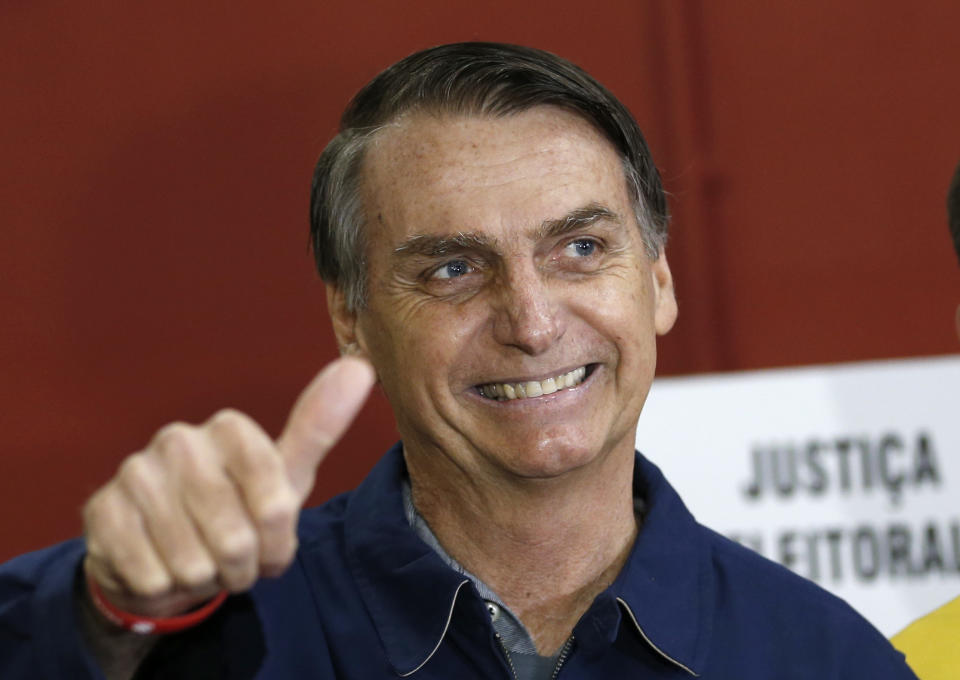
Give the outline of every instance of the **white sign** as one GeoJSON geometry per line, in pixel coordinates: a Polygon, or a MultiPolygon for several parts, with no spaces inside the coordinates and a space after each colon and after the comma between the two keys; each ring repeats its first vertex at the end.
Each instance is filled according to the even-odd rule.
{"type": "Polygon", "coordinates": [[[849,602],[888,637],[914,619],[960,594],[960,357],[943,357],[655,380],[639,423],[636,447],[660,467],[699,521],[808,577],[849,602]]]}

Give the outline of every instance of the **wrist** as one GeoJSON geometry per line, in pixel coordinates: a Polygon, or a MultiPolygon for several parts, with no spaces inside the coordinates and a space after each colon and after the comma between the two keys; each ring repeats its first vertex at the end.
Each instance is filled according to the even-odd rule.
{"type": "Polygon", "coordinates": [[[86,579],[90,599],[97,610],[102,616],[118,628],[144,635],[173,633],[198,625],[211,616],[223,603],[228,595],[227,591],[221,591],[209,601],[194,609],[178,616],[168,617],[151,617],[132,613],[119,608],[108,600],[97,582],[88,575],[86,579]]]}

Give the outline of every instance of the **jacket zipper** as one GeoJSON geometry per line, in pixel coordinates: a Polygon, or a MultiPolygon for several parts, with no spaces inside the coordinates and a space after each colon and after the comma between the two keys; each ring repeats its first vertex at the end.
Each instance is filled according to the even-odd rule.
{"type": "Polygon", "coordinates": [[[519,680],[519,679],[512,661],[512,659],[504,643],[503,643],[501,635],[499,633],[495,633],[495,637],[499,644],[502,650],[512,675],[513,680],[519,680]]]}
{"type": "Polygon", "coordinates": [[[574,637],[572,633],[565,643],[560,652],[557,663],[551,676],[551,680],[556,680],[563,665],[569,653],[574,641],[574,637]]]}

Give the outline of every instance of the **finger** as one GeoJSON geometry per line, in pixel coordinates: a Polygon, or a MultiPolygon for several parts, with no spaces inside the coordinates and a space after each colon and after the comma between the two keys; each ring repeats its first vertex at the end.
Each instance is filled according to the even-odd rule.
{"type": "Polygon", "coordinates": [[[206,427],[217,449],[223,457],[223,465],[238,488],[258,534],[260,575],[275,576],[281,574],[293,559],[297,546],[296,525],[300,504],[300,499],[291,484],[283,461],[272,439],[250,418],[236,411],[224,410],[210,419],[206,427]]]}
{"type": "Polygon", "coordinates": [[[290,478],[301,499],[305,499],[313,485],[316,468],[336,441],[340,438],[360,409],[375,381],[375,375],[369,363],[356,357],[341,357],[330,364],[312,381],[300,396],[292,411],[278,444],[290,478]]]}
{"type": "Polygon", "coordinates": [[[215,561],[220,585],[234,593],[248,589],[257,578],[258,550],[257,536],[238,490],[221,465],[220,457],[211,451],[213,444],[207,434],[196,431],[196,440],[185,446],[170,449],[166,454],[181,486],[180,495],[182,504],[197,530],[206,549],[215,561]]]}
{"type": "Polygon", "coordinates": [[[208,590],[216,583],[217,567],[212,557],[205,548],[191,519],[179,501],[179,495],[173,488],[174,482],[155,456],[137,454],[129,457],[123,464],[117,476],[117,482],[122,490],[138,509],[157,553],[178,587],[187,591],[208,590]]]}
{"type": "Polygon", "coordinates": [[[163,596],[171,590],[173,582],[147,534],[142,518],[137,508],[115,484],[109,484],[91,498],[84,510],[87,555],[85,566],[89,573],[105,591],[118,600],[132,596],[143,599],[151,599],[163,596]]]}

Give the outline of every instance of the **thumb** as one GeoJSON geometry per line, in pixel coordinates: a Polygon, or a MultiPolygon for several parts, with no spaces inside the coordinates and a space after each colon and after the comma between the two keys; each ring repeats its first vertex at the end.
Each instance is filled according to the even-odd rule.
{"type": "Polygon", "coordinates": [[[294,406],[277,444],[287,469],[288,475],[302,502],[313,487],[316,469],[329,450],[341,437],[360,409],[375,381],[374,369],[367,361],[354,357],[342,357],[327,365],[302,392],[294,406]]]}

